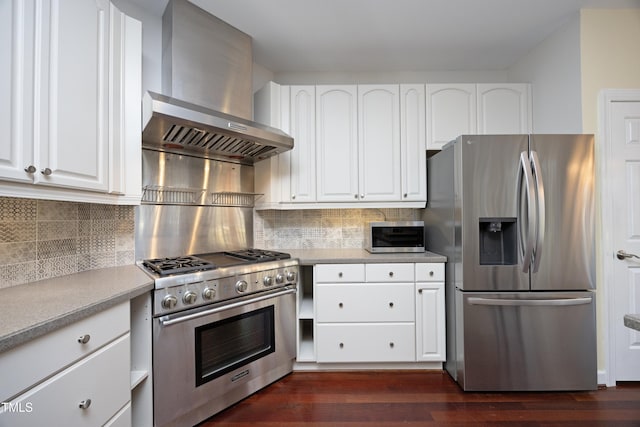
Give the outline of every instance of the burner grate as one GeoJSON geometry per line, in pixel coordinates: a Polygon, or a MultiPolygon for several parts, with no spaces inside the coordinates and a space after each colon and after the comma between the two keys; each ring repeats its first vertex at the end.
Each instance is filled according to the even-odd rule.
{"type": "Polygon", "coordinates": [[[216,265],[210,262],[194,256],[185,256],[181,257],[149,259],[143,261],[143,265],[160,275],[163,276],[174,274],[215,269],[216,265]]]}
{"type": "Polygon", "coordinates": [[[234,257],[242,259],[247,261],[254,262],[263,262],[287,259],[289,259],[291,254],[274,251],[258,249],[249,248],[244,250],[232,251],[225,252],[225,254],[234,257]]]}

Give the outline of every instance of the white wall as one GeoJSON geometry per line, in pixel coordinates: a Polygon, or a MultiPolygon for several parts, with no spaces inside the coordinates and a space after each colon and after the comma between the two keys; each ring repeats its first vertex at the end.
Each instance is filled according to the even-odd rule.
{"type": "Polygon", "coordinates": [[[533,132],[538,133],[582,133],[581,78],[580,45],[580,20],[577,13],[568,23],[533,49],[524,57],[508,70],[509,81],[532,82],[533,116],[533,132]]]}

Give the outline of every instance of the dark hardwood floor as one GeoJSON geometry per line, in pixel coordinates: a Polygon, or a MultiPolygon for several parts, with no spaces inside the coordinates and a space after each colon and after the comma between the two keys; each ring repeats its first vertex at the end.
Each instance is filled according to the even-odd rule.
{"type": "Polygon", "coordinates": [[[487,426],[491,425],[526,426],[640,426],[640,383],[630,383],[591,392],[531,392],[487,393],[463,392],[446,373],[438,371],[369,371],[365,372],[295,372],[202,423],[200,427],[228,426],[233,427],[342,426],[348,427],[365,426],[487,426]]]}

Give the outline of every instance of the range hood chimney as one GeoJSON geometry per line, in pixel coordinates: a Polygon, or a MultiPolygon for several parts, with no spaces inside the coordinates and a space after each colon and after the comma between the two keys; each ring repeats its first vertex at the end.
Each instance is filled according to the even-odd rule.
{"type": "Polygon", "coordinates": [[[249,36],[203,10],[186,0],[170,0],[163,15],[162,95],[148,91],[143,100],[143,147],[164,151],[187,153],[201,157],[236,161],[249,164],[293,148],[293,139],[282,131],[252,121],[252,42],[249,36]]]}

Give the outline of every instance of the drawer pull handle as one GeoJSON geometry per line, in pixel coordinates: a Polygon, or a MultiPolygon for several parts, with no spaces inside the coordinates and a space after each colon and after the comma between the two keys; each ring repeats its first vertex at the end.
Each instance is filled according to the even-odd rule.
{"type": "Polygon", "coordinates": [[[391,271],[387,274],[389,274],[389,277],[393,277],[394,275],[393,271],[391,271]]]}
{"type": "Polygon", "coordinates": [[[389,302],[389,307],[392,308],[394,307],[394,303],[393,302],[389,302]]]}
{"type": "Polygon", "coordinates": [[[91,399],[87,399],[82,401],[79,403],[79,408],[85,410],[89,408],[92,402],[91,399]]]}
{"type": "Polygon", "coordinates": [[[89,334],[87,334],[80,336],[78,339],[78,343],[82,344],[86,344],[90,341],[90,337],[91,338],[89,334]]]}
{"type": "Polygon", "coordinates": [[[390,348],[393,348],[394,347],[394,343],[392,342],[389,343],[390,348]]]}
{"type": "Polygon", "coordinates": [[[338,277],[342,278],[343,277],[343,273],[341,272],[339,272],[338,275],[338,277]]]}
{"type": "Polygon", "coordinates": [[[342,348],[344,347],[344,345],[341,341],[341,343],[339,343],[339,347],[342,348]]]}
{"type": "Polygon", "coordinates": [[[343,303],[341,302],[337,305],[339,305],[339,308],[343,308],[343,303]]]}

